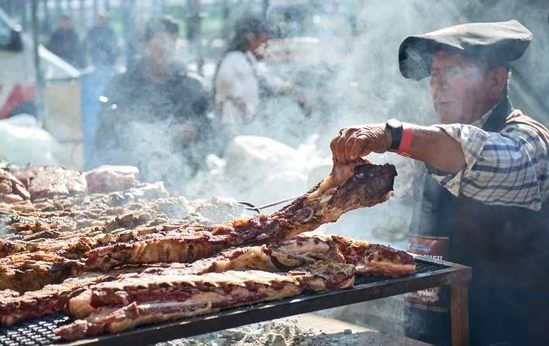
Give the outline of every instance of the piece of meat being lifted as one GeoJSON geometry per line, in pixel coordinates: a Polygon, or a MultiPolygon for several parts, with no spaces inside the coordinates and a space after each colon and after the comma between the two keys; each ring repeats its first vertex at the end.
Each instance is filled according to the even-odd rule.
{"type": "Polygon", "coordinates": [[[334,262],[320,261],[311,265],[291,271],[285,275],[260,271],[229,271],[222,273],[209,273],[201,275],[143,275],[135,277],[122,277],[115,281],[94,285],[69,301],[69,310],[72,315],[80,319],[55,331],[57,335],[66,340],[73,340],[106,332],[115,333],[146,323],[156,323],[213,312],[224,309],[295,296],[306,289],[313,290],[340,289],[352,287],[354,282],[354,269],[352,265],[334,262]]]}
{"type": "Polygon", "coordinates": [[[106,271],[113,267],[126,264],[143,264],[163,262],[193,262],[202,258],[209,257],[223,249],[245,245],[258,244],[282,240],[317,228],[324,223],[334,222],[343,214],[354,209],[373,206],[386,200],[390,197],[396,172],[395,167],[389,164],[377,165],[360,161],[343,167],[335,166],[332,174],[320,183],[308,193],[271,215],[260,215],[250,218],[236,220],[224,225],[188,227],[163,234],[147,235],[131,242],[96,248],[86,253],[87,258],[86,263],[89,269],[106,271]]]}

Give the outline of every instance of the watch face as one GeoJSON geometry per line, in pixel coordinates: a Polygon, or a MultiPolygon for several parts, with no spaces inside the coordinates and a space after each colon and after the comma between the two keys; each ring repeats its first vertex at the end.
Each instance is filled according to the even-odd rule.
{"type": "Polygon", "coordinates": [[[397,128],[402,126],[402,124],[399,120],[392,118],[394,119],[389,119],[386,124],[390,127],[393,128],[397,128]]]}

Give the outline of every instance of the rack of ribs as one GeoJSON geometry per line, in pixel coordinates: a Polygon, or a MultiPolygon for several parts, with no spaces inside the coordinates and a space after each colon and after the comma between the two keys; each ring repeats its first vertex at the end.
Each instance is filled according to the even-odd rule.
{"type": "Polygon", "coordinates": [[[232,248],[221,252],[215,256],[206,258],[190,263],[173,263],[168,266],[149,267],[143,270],[143,274],[158,274],[169,272],[183,274],[202,274],[210,272],[224,272],[230,270],[262,270],[272,272],[286,271],[321,261],[329,261],[354,265],[357,274],[366,275],[401,276],[415,272],[415,263],[413,257],[406,252],[383,245],[369,243],[365,241],[336,235],[322,234],[303,234],[281,242],[262,245],[232,248]]]}
{"type": "Polygon", "coordinates": [[[99,269],[105,271],[116,266],[127,264],[144,264],[169,261],[176,262],[192,262],[212,255],[223,249],[246,245],[251,245],[283,240],[304,232],[313,230],[325,223],[334,222],[343,214],[354,209],[372,206],[388,199],[392,191],[396,169],[390,164],[381,165],[365,164],[361,163],[345,169],[349,174],[332,174],[309,192],[280,210],[270,215],[260,215],[244,219],[237,219],[227,224],[184,228],[164,234],[147,235],[135,241],[96,248],[86,252],[86,265],[93,270],[99,269]]]}
{"type": "Polygon", "coordinates": [[[300,294],[305,289],[318,290],[347,288],[352,287],[354,280],[354,271],[351,265],[337,263],[320,263],[284,274],[272,273],[261,271],[229,271],[222,273],[210,273],[199,275],[148,275],[136,277],[128,277],[118,280],[94,285],[69,301],[69,312],[79,320],[58,329],[54,332],[64,340],[73,340],[106,332],[115,333],[146,323],[156,323],[218,311],[224,309],[295,296],[300,294]]]}

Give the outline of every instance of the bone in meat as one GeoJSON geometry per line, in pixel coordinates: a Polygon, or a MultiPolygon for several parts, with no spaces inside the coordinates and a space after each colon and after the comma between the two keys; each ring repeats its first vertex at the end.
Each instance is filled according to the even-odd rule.
{"type": "Polygon", "coordinates": [[[345,212],[362,207],[369,207],[389,199],[396,173],[394,166],[388,164],[382,165],[363,164],[355,166],[352,170],[353,174],[340,185],[334,185],[335,179],[330,176],[307,194],[272,215],[261,215],[246,219],[237,219],[227,225],[201,226],[201,231],[194,228],[192,232],[188,232],[183,229],[162,235],[158,234],[142,237],[142,239],[124,244],[117,244],[98,248],[88,251],[86,264],[92,269],[108,270],[116,265],[154,263],[167,261],[184,262],[192,262],[211,255],[220,250],[232,247],[262,243],[269,241],[280,241],[303,232],[314,230],[323,223],[334,222],[345,212]],[[170,255],[166,256],[167,251],[170,255]]]}

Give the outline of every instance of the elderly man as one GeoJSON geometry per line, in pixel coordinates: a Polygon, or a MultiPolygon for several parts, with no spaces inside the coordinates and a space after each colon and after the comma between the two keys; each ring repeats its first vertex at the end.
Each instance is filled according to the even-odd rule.
{"type": "MultiPolygon", "coordinates": [[[[470,323],[472,343],[480,345],[503,344],[545,344],[549,338],[549,276],[547,248],[549,244],[548,161],[549,132],[546,127],[512,107],[507,95],[511,61],[518,59],[526,49],[532,37],[531,33],[517,21],[463,24],[422,35],[405,38],[399,50],[400,71],[404,77],[417,80],[430,76],[433,105],[442,125],[420,126],[391,119],[385,124],[373,124],[342,129],[331,143],[334,162],[346,163],[373,152],[393,151],[424,162],[427,172],[422,203],[412,222],[411,231],[415,236],[411,241],[411,248],[439,250],[447,246],[450,260],[472,266],[473,276],[470,286],[470,323]]],[[[431,331],[423,335],[429,341],[439,344],[447,343],[443,338],[429,337],[450,326],[441,318],[415,324],[414,331],[431,331]]]]}

